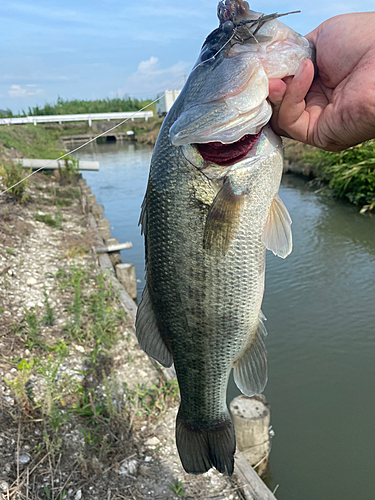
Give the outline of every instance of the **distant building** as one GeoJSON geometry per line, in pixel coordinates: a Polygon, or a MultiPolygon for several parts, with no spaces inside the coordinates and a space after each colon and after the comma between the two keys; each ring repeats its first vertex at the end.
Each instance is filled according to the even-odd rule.
{"type": "Polygon", "coordinates": [[[177,98],[181,91],[182,90],[178,90],[175,89],[171,90],[167,90],[163,93],[157,96],[162,98],[158,100],[156,104],[156,111],[159,117],[166,116],[166,115],[169,111],[177,98]]]}

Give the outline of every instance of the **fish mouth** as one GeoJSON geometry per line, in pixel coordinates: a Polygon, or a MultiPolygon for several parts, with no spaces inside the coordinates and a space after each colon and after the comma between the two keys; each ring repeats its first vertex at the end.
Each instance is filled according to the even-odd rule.
{"type": "Polygon", "coordinates": [[[261,129],[256,135],[248,134],[244,135],[241,139],[233,143],[227,144],[220,142],[199,143],[191,144],[197,149],[199,153],[205,161],[212,162],[220,166],[230,166],[236,163],[245,157],[249,153],[256,143],[262,131],[261,129]]]}

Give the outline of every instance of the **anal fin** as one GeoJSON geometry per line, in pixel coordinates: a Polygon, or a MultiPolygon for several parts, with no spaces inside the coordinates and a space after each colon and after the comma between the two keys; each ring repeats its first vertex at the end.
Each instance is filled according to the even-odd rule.
{"type": "Polygon", "coordinates": [[[147,284],[146,283],[142,296],[142,300],[137,311],[136,324],[136,334],[140,347],[150,356],[155,359],[161,364],[166,367],[170,367],[173,362],[173,357],[163,340],[158,328],[149,293],[147,284]]]}
{"type": "Polygon", "coordinates": [[[286,258],[292,251],[292,236],[291,225],[292,221],[288,212],[285,206],[278,195],[276,195],[271,205],[266,223],[262,240],[268,250],[270,250],[276,255],[282,258],[286,258]]]}
{"type": "Polygon", "coordinates": [[[258,328],[254,339],[239,359],[234,362],[234,379],[237,386],[243,394],[250,397],[251,396],[262,393],[267,383],[267,353],[265,345],[265,340],[267,333],[264,323],[265,318],[261,311],[260,315],[258,328]]]}

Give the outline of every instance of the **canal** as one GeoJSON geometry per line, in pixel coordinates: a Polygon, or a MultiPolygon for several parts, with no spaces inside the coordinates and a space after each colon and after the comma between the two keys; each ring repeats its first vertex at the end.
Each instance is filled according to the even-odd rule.
{"type": "MultiPolygon", "coordinates": [[[[264,394],[271,406],[271,421],[275,434],[272,443],[269,484],[272,489],[278,485],[277,496],[278,500],[339,500],[346,499],[367,500],[375,497],[374,453],[375,445],[374,417],[375,413],[375,342],[374,327],[375,309],[373,292],[375,280],[375,221],[370,215],[360,216],[356,208],[321,194],[315,194],[305,180],[289,175],[283,179],[280,194],[292,217],[294,246],[292,254],[284,261],[267,252],[266,284],[263,311],[267,318],[269,365],[269,381],[264,394]]],[[[111,222],[113,236],[122,241],[133,241],[133,250],[122,251],[123,262],[133,262],[136,268],[139,297],[144,284],[143,241],[138,226],[140,208],[146,185],[152,148],[133,144],[107,143],[84,149],[79,155],[80,159],[99,160],[100,172],[85,172],[84,175],[111,222]]],[[[227,393],[230,400],[239,393],[232,380],[227,393]]]]}

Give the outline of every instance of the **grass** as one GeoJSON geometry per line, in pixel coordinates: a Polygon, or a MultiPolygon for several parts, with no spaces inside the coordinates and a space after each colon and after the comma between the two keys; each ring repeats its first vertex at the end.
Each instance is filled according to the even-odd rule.
{"type": "Polygon", "coordinates": [[[52,326],[53,325],[55,320],[55,316],[53,308],[50,305],[48,295],[45,288],[44,289],[43,293],[44,297],[44,302],[46,310],[45,314],[43,318],[43,323],[46,325],[52,326]]]}
{"type": "Polygon", "coordinates": [[[57,213],[52,216],[49,214],[42,214],[38,213],[33,215],[36,221],[42,222],[48,225],[48,226],[62,230],[61,222],[63,221],[63,217],[62,217],[61,213],[57,213]]]}
{"type": "MultiPolygon", "coordinates": [[[[16,125],[4,127],[0,127],[0,157],[8,154],[9,150],[13,150],[12,157],[14,152],[27,158],[48,159],[56,159],[65,154],[61,140],[61,136],[71,136],[92,133],[93,129],[89,127],[86,122],[79,122],[71,123],[67,122],[61,125],[57,124],[39,124],[35,126],[32,124],[16,125]]],[[[147,122],[139,120],[132,123],[127,123],[120,126],[116,131],[125,133],[130,130],[135,131],[135,138],[141,142],[153,144],[154,143],[163,120],[156,117],[151,119],[147,122]]],[[[110,128],[110,122],[107,127],[110,128]]]]}
{"type": "Polygon", "coordinates": [[[30,172],[30,171],[25,170],[21,164],[13,161],[4,161],[2,165],[0,165],[0,175],[2,179],[2,184],[5,189],[9,190],[8,192],[18,200],[19,202],[24,203],[28,200],[28,196],[27,191],[30,183],[30,179],[27,179],[20,183],[30,172]]]}
{"type": "Polygon", "coordinates": [[[6,127],[0,127],[0,151],[6,149],[13,149],[22,153],[28,158],[53,159],[57,158],[65,153],[60,146],[59,141],[60,134],[58,130],[50,129],[43,126],[35,126],[32,124],[25,124],[6,127]]]}
{"type": "MultiPolygon", "coordinates": [[[[43,423],[43,440],[41,446],[55,458],[63,447],[63,429],[71,420],[81,419],[80,431],[86,444],[102,453],[103,432],[107,433],[109,426],[121,419],[121,425],[126,427],[131,403],[120,405],[113,401],[122,399],[125,392],[109,379],[103,366],[103,360],[118,338],[118,329],[124,318],[124,313],[117,310],[117,297],[110,285],[100,273],[92,282],[87,271],[77,266],[73,266],[67,271],[59,270],[55,276],[56,286],[63,290],[67,289],[73,291],[73,299],[68,309],[71,315],[70,326],[65,330],[66,336],[65,340],[60,339],[50,344],[41,337],[41,324],[53,325],[55,313],[49,303],[46,290],[44,290],[45,315],[38,318],[35,308],[24,311],[23,321],[14,324],[12,331],[15,336],[23,339],[24,345],[32,352],[37,349],[37,353],[28,361],[24,359],[16,359],[11,362],[16,363],[17,373],[13,380],[5,379],[7,384],[11,388],[21,415],[27,416],[29,420],[43,423]],[[69,346],[73,340],[85,342],[85,370],[78,379],[74,374],[64,374],[62,366],[69,353],[69,346]],[[35,377],[40,380],[43,391],[43,397],[33,395],[33,385],[28,382],[35,377]],[[95,383],[92,388],[84,382],[90,374],[95,374],[95,383]],[[99,380],[104,380],[104,395],[99,395],[96,387],[99,380]],[[42,350],[49,355],[39,355],[42,350]]],[[[107,452],[111,452],[109,441],[107,452]]]]}
{"type": "Polygon", "coordinates": [[[346,198],[352,203],[356,205],[362,206],[361,212],[370,211],[375,208],[375,139],[357,145],[340,152],[328,152],[317,149],[313,151],[304,152],[303,159],[319,167],[320,177],[328,183],[334,195],[338,197],[346,198]]]}
{"type": "Polygon", "coordinates": [[[183,486],[181,481],[178,481],[177,485],[175,485],[171,483],[169,483],[169,486],[175,494],[179,496],[184,497],[186,496],[184,492],[183,491],[183,486]]]}

